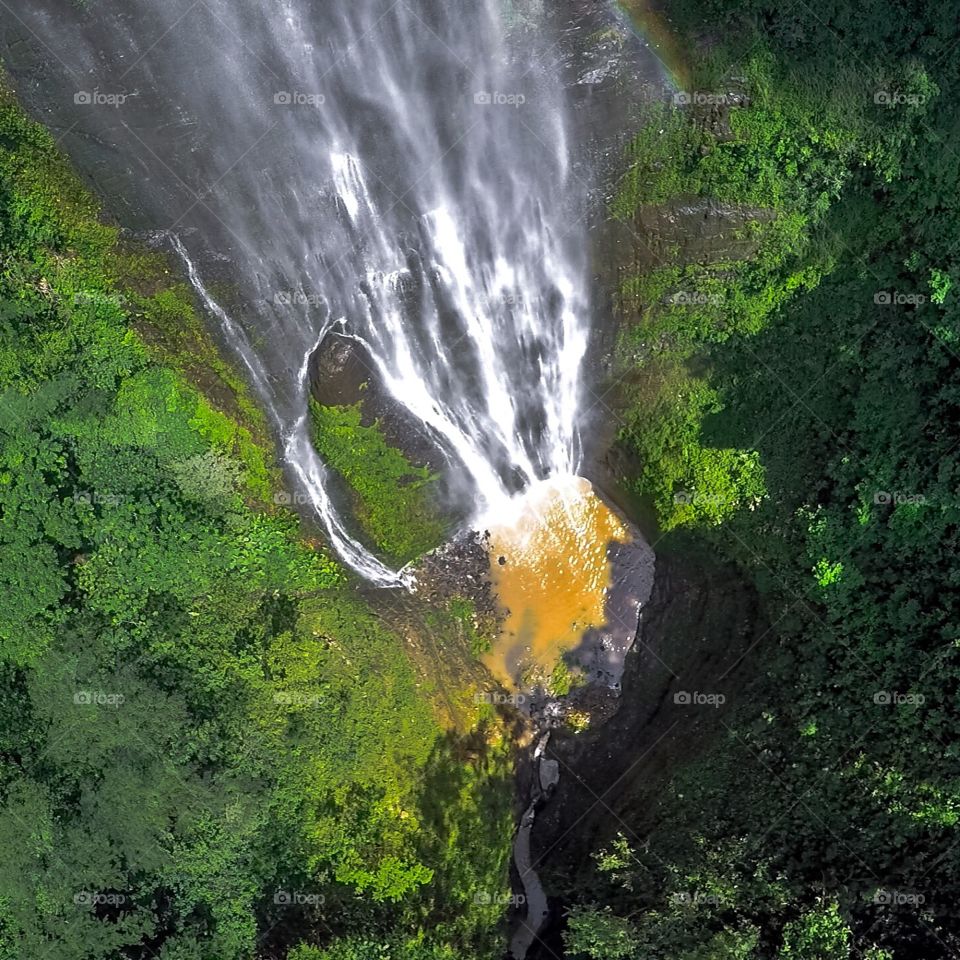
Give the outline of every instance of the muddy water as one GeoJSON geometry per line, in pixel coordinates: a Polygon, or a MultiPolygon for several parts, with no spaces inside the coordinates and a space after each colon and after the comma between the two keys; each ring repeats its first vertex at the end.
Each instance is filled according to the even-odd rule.
{"type": "Polygon", "coordinates": [[[598,497],[588,479],[572,476],[548,479],[531,487],[523,497],[515,501],[513,515],[503,515],[498,524],[490,526],[491,568],[495,589],[508,613],[501,635],[483,661],[493,674],[508,690],[534,685],[538,679],[548,677],[564,652],[575,649],[588,629],[601,627],[605,621],[605,599],[613,576],[609,545],[628,542],[632,537],[621,519],[598,497]]]}

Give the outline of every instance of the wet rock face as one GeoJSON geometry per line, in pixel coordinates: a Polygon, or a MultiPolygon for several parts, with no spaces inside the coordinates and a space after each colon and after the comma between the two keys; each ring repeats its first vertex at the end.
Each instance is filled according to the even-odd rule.
{"type": "Polygon", "coordinates": [[[321,341],[310,360],[310,379],[312,396],[322,405],[351,405],[359,402],[380,400],[379,406],[386,399],[366,350],[358,341],[338,333],[330,332],[321,341]]]}
{"type": "Polygon", "coordinates": [[[312,396],[320,405],[331,406],[360,404],[363,424],[368,425],[378,422],[387,444],[400,450],[408,460],[438,473],[446,471],[449,465],[444,453],[426,428],[389,394],[381,382],[375,366],[363,344],[352,337],[331,331],[322,340],[310,360],[310,379],[312,396]]]}
{"type": "Polygon", "coordinates": [[[610,412],[618,407],[618,390],[614,387],[616,342],[618,333],[616,293],[620,286],[622,269],[634,256],[634,232],[632,226],[611,220],[608,203],[616,193],[624,168],[623,153],[649,113],[650,105],[664,101],[672,94],[668,74],[649,45],[633,31],[613,0],[555,0],[545,6],[564,62],[564,81],[568,98],[573,177],[586,186],[585,209],[570,210],[570,220],[586,224],[590,256],[592,318],[591,341],[584,367],[590,371],[590,392],[584,402],[582,432],[587,476],[592,476],[592,467],[608,453],[615,429],[610,412]]]}
{"type": "Polygon", "coordinates": [[[478,619],[492,630],[498,629],[502,614],[493,591],[490,575],[488,535],[473,531],[462,534],[428,554],[419,561],[414,571],[417,583],[417,595],[433,602],[442,602],[463,596],[474,603],[478,619]]]}
{"type": "Polygon", "coordinates": [[[774,218],[773,211],[745,205],[726,203],[706,198],[678,198],[666,204],[643,206],[638,210],[633,226],[635,232],[644,238],[644,243],[637,246],[635,266],[638,270],[653,269],[668,262],[705,264],[747,259],[757,253],[758,241],[746,228],[753,223],[768,223],[774,218]]]}
{"type": "Polygon", "coordinates": [[[594,0],[558,0],[552,12],[565,66],[565,81],[572,108],[573,142],[577,145],[584,175],[594,182],[600,207],[613,179],[621,173],[622,154],[649,104],[663,99],[671,81],[665,68],[646,42],[630,29],[629,21],[617,8],[617,3],[594,0]]]}
{"type": "Polygon", "coordinates": [[[604,610],[606,621],[602,626],[588,630],[578,647],[568,655],[570,660],[582,667],[592,682],[614,690],[619,690],[626,657],[633,645],[639,630],[643,608],[650,596],[653,588],[655,560],[654,552],[636,527],[628,525],[631,535],[629,543],[611,543],[608,553],[611,565],[611,579],[605,599],[604,610]]]}

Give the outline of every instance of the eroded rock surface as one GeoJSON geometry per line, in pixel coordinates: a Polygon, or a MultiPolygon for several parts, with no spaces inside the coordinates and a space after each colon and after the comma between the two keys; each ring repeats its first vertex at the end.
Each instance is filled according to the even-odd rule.
{"type": "Polygon", "coordinates": [[[619,690],[626,657],[633,644],[638,632],[643,609],[653,590],[655,562],[654,552],[638,529],[633,524],[627,524],[632,538],[627,543],[612,543],[608,550],[611,567],[611,581],[606,594],[604,606],[606,621],[602,626],[589,629],[578,646],[568,654],[568,660],[582,667],[591,681],[614,690],[619,690]]]}

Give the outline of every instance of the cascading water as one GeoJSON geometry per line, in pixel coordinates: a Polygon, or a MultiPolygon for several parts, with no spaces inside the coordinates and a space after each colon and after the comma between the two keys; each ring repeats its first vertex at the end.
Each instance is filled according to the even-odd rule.
{"type": "Polygon", "coordinates": [[[54,0],[15,3],[25,26],[66,59],[56,96],[74,99],[72,118],[92,144],[115,144],[126,168],[118,172],[115,156],[108,192],[128,203],[127,219],[165,232],[229,346],[237,352],[275,423],[289,473],[309,496],[344,561],[376,583],[396,583],[398,578],[351,535],[329,496],[326,472],[308,440],[308,358],[332,326],[363,343],[385,388],[432,434],[477,512],[496,510],[517,491],[548,476],[573,474],[579,468],[578,403],[588,324],[583,236],[575,229],[579,190],[568,169],[562,84],[537,2],[418,0],[285,0],[267,5],[257,0],[107,0],[66,10],[54,0]],[[229,281],[241,292],[242,309],[224,310],[209,292],[218,261],[230,262],[229,281]]]}

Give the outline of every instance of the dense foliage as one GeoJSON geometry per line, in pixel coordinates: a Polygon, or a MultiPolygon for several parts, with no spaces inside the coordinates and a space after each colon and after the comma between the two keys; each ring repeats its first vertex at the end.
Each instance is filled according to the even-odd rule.
{"type": "Polygon", "coordinates": [[[671,5],[691,41],[709,31],[690,90],[719,94],[704,112],[697,97],[637,137],[616,212],[627,221],[680,196],[713,197],[745,213],[736,239],[753,241],[741,260],[701,254],[681,263],[654,263],[624,284],[630,319],[623,356],[640,371],[623,437],[643,461],[638,488],[655,500],[664,531],[659,550],[702,550],[735,560],[760,593],[773,629],[749,655],[756,677],[747,689],[727,692],[739,705],[701,756],[673,773],[658,795],[653,828],[640,839],[615,821],[586,883],[574,894],[565,937],[569,955],[596,958],[803,958],[809,960],[954,957],[960,949],[956,904],[960,891],[957,688],[960,671],[956,577],[960,468],[957,379],[960,368],[960,189],[960,88],[955,17],[932,3],[782,4],[759,0],[685,0],[671,5]],[[712,108],[729,96],[728,131],[712,108]]]}
{"type": "Polygon", "coordinates": [[[341,570],[326,554],[303,543],[293,516],[271,509],[276,476],[261,420],[242,386],[206,339],[185,287],[171,281],[159,256],[126,248],[56,152],[53,141],[4,94],[0,100],[0,683],[0,954],[1,958],[216,960],[261,956],[311,956],[421,958],[495,956],[509,841],[509,755],[498,719],[488,715],[466,739],[448,732],[398,634],[355,595],[341,570]]]}
{"type": "Polygon", "coordinates": [[[401,566],[439,545],[444,539],[445,527],[431,497],[432,485],[435,479],[427,468],[412,464],[401,451],[387,443],[377,423],[366,425],[362,422],[361,405],[343,406],[325,406],[312,401],[311,410],[314,426],[315,444],[325,463],[342,476],[354,495],[355,513],[365,532],[388,560],[401,566]]]}

